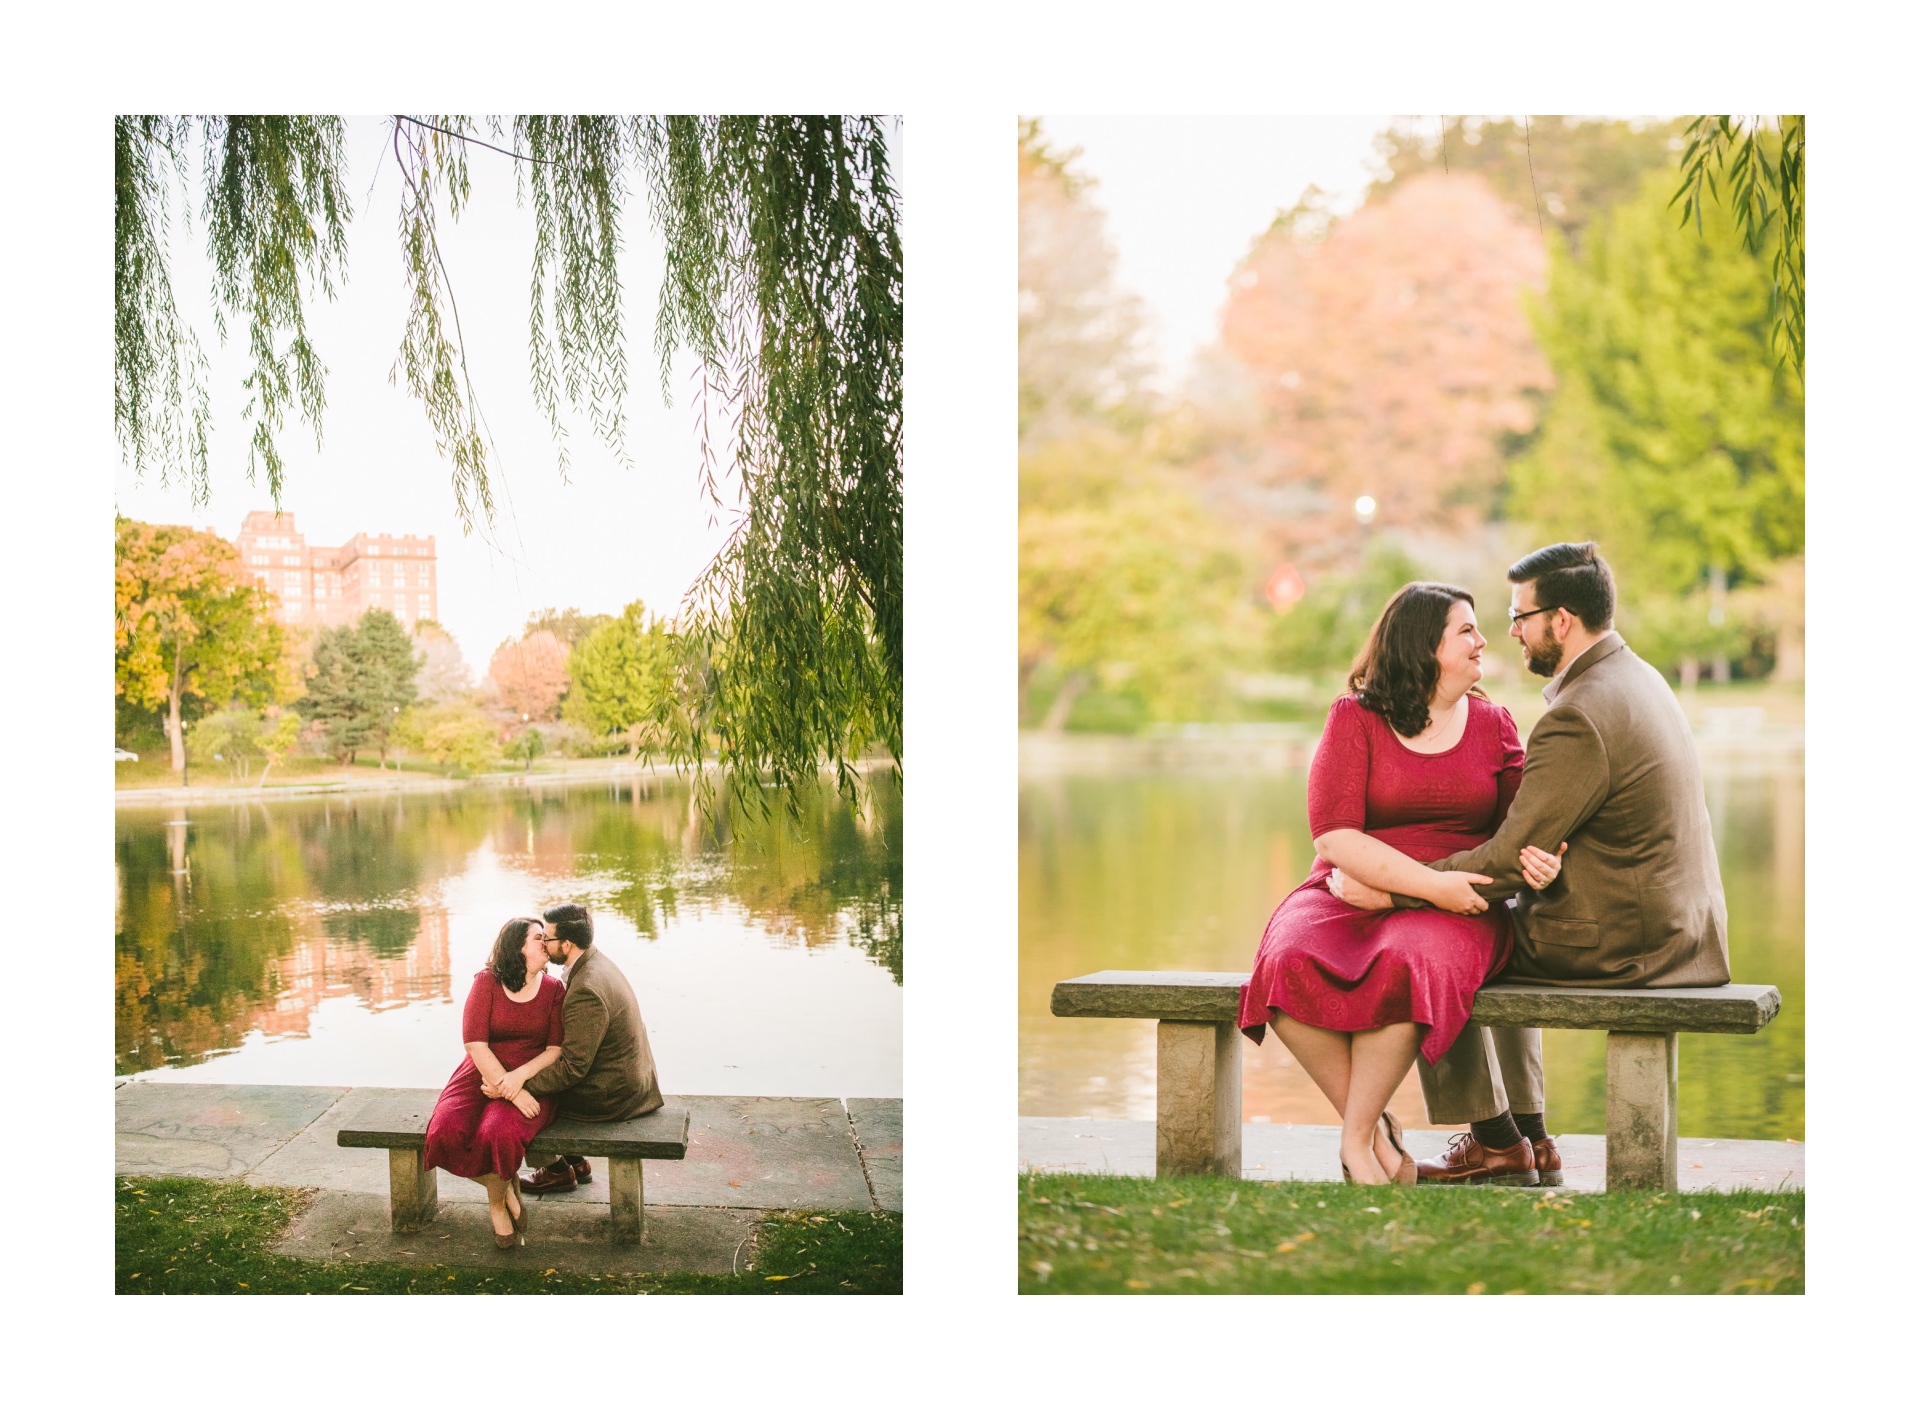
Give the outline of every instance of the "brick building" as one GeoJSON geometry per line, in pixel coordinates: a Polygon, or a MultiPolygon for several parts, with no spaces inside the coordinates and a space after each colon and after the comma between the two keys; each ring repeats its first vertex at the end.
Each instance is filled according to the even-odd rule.
{"type": "Polygon", "coordinates": [[[257,511],[249,513],[236,541],[243,569],[278,597],[280,622],[292,627],[331,626],[355,622],[368,608],[381,607],[393,613],[407,629],[422,618],[438,619],[437,566],[433,536],[357,534],[341,547],[310,546],[296,529],[293,515],[257,511]]]}

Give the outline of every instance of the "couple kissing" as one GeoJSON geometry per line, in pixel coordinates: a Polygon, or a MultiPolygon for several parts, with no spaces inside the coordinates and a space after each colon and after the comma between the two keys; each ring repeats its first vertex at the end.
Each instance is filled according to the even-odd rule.
{"type": "Polygon", "coordinates": [[[626,1121],[664,1105],[647,1034],[632,987],[615,963],[594,947],[592,918],[585,907],[570,903],[548,908],[542,917],[511,918],[498,933],[486,967],[476,974],[463,1012],[462,1039],[466,1053],[437,1100],[426,1134],[425,1165],[476,1181],[485,1188],[497,1247],[523,1247],[528,1216],[522,1193],[560,1193],[591,1177],[587,1160],[567,1155],[524,1178],[519,1175],[529,1143],[559,1116],[591,1121],[626,1121]],[[566,983],[545,972],[550,963],[566,966],[566,983]]]}

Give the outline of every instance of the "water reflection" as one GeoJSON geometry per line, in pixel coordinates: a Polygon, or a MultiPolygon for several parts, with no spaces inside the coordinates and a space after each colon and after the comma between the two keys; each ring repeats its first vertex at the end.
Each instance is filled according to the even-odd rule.
{"type": "Polygon", "coordinates": [[[600,941],[637,983],[654,1037],[680,1029],[689,1058],[675,1073],[677,1090],[897,1096],[901,913],[901,813],[898,783],[881,777],[859,810],[826,790],[806,797],[794,818],[779,800],[759,818],[707,819],[675,779],[404,795],[340,796],[182,810],[120,809],[116,821],[116,1072],[160,1077],[191,1068],[214,1080],[438,1083],[458,1058],[457,1008],[501,920],[564,899],[583,899],[599,916],[600,941]],[[757,991],[745,1008],[765,1012],[749,1033],[712,1038],[721,1011],[744,1009],[727,986],[757,991]],[[261,1046],[304,1038],[313,1050],[262,1058],[261,1046]],[[803,974],[778,959],[787,953],[812,966],[803,974]],[[757,1062],[765,1086],[748,1083],[757,1062]]]}
{"type": "MultiPolygon", "coordinates": [[[[1020,793],[1020,962],[1021,1112],[1027,1115],[1152,1116],[1154,1058],[1152,1024],[1052,1018],[1047,1009],[1052,984],[1099,968],[1246,971],[1268,914],[1305,874],[1312,860],[1303,769],[1260,774],[1180,772],[1038,776],[1023,780],[1020,793]]],[[[1728,899],[1733,980],[1776,984],[1783,996],[1783,1012],[1758,1036],[1682,1035],[1680,1059],[1682,1134],[1799,1140],[1804,1134],[1804,773],[1795,760],[1788,768],[1713,764],[1707,791],[1728,899]]],[[[1557,1131],[1605,1130],[1604,1033],[1547,1032],[1549,1123],[1557,1131]]],[[[1243,1112],[1249,1121],[1329,1123],[1332,1111],[1278,1043],[1243,1046],[1243,1112]]],[[[1412,1125],[1425,1116],[1416,1081],[1409,1080],[1392,1105],[1412,1125]]]]}

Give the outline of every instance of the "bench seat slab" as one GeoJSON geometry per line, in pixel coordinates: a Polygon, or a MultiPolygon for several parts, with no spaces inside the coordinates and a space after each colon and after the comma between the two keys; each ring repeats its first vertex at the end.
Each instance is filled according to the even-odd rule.
{"type": "MultiPolygon", "coordinates": [[[[549,1160],[563,1154],[642,1159],[685,1159],[691,1111],[686,1106],[670,1104],[638,1118],[615,1122],[595,1122],[559,1117],[529,1144],[528,1155],[549,1160]]],[[[340,1147],[424,1150],[426,1129],[438,1092],[423,1089],[369,1100],[336,1135],[340,1147]]]]}
{"type": "MultiPolygon", "coordinates": [[[[1728,985],[1705,988],[1641,989],[1634,990],[1497,982],[1480,989],[1471,1017],[1485,1026],[1532,1027],[1610,1031],[1755,1033],[1777,1014],[1781,997],[1771,985],[1728,985]]],[[[1063,980],[1052,990],[1051,1013],[1064,1017],[1104,1017],[1232,1023],[1238,1019],[1239,991],[1249,976],[1244,972],[1109,971],[1063,980]]]]}

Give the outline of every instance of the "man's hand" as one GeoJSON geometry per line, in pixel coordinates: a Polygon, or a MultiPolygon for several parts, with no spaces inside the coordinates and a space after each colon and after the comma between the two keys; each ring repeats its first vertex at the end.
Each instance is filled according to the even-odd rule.
{"type": "Polygon", "coordinates": [[[522,1115],[530,1119],[535,1118],[538,1114],[540,1107],[539,1100],[523,1090],[510,1099],[522,1115]]]}
{"type": "Polygon", "coordinates": [[[484,1095],[491,1099],[507,1099],[503,1091],[499,1085],[483,1080],[481,1090],[484,1095]]]}
{"type": "Polygon", "coordinates": [[[1331,893],[1346,904],[1362,910],[1390,909],[1393,903],[1390,894],[1362,883],[1336,868],[1328,876],[1328,886],[1331,893]]]}
{"type": "Polygon", "coordinates": [[[516,1101],[523,1088],[523,1080],[513,1072],[505,1073],[497,1085],[498,1095],[504,1099],[511,1101],[516,1101]]]}

